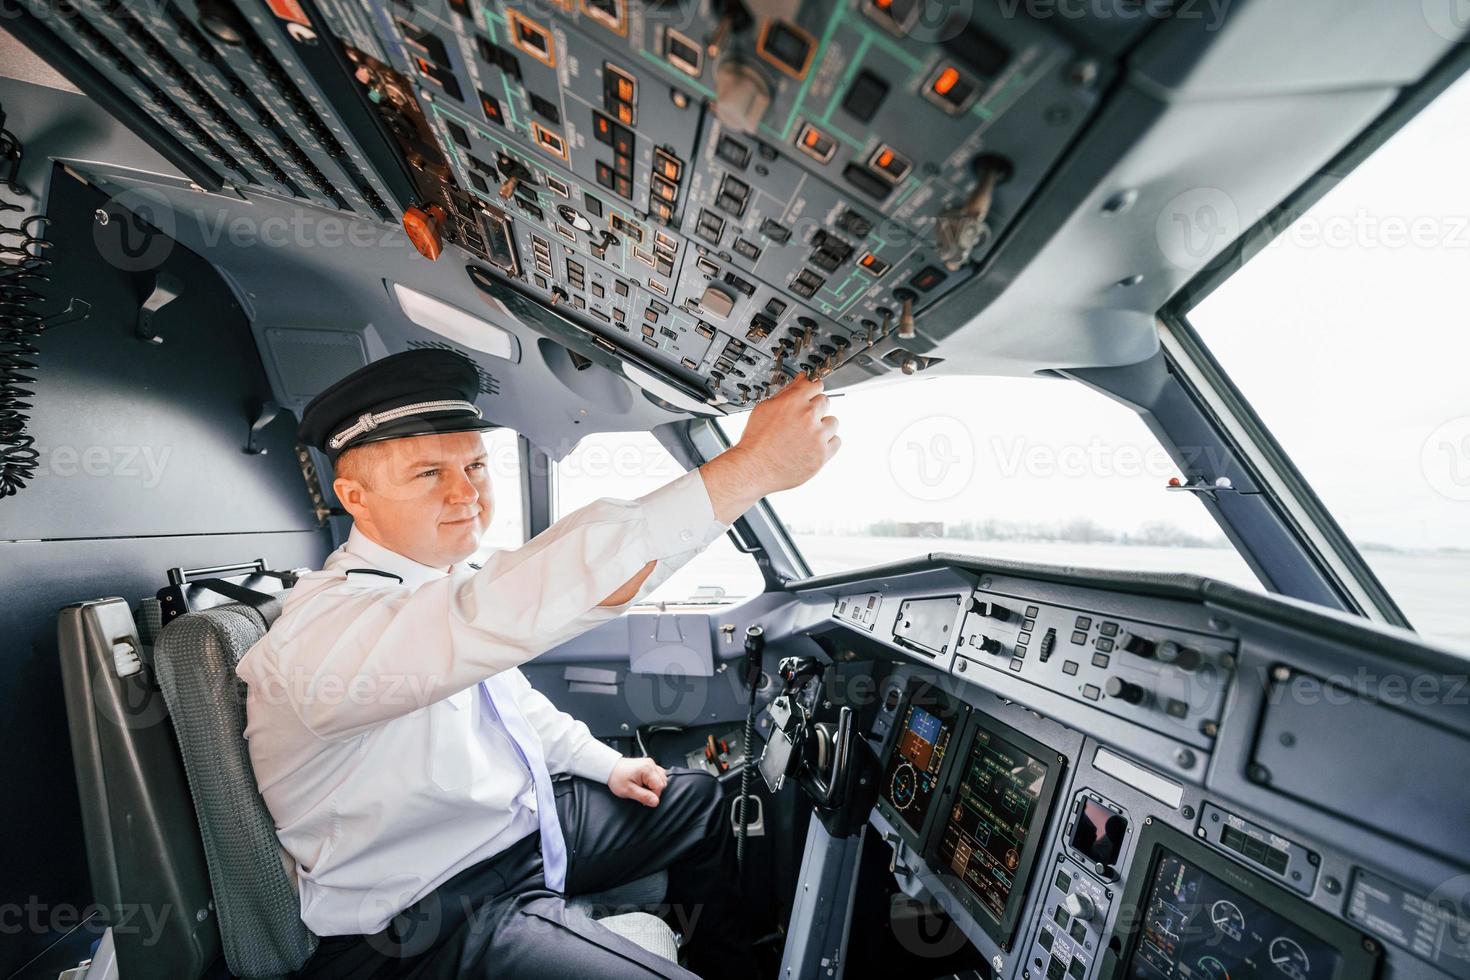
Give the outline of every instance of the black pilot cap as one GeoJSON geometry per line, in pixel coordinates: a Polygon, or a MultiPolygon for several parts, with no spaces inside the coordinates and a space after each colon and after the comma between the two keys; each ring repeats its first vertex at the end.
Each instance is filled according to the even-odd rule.
{"type": "Polygon", "coordinates": [[[347,449],[373,442],[421,435],[493,429],[498,426],[484,419],[474,401],[479,393],[479,375],[473,362],[463,355],[449,350],[426,348],[394,354],[364,366],[321,392],[305,408],[297,435],[301,442],[324,451],[333,463],[347,449]]]}

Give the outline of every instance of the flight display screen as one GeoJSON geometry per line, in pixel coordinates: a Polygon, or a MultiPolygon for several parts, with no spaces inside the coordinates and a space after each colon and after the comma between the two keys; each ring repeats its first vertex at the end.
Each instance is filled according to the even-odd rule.
{"type": "Polygon", "coordinates": [[[1079,807],[1071,841],[1072,847],[1080,854],[1094,862],[1109,865],[1117,864],[1128,829],[1127,817],[1106,808],[1095,800],[1084,796],[1079,807]]]}
{"type": "Polygon", "coordinates": [[[1013,895],[1020,899],[1030,855],[1037,843],[1032,838],[1042,832],[1051,798],[1046,790],[1049,765],[981,724],[976,729],[973,745],[961,771],[954,804],[937,846],[938,864],[954,874],[979,901],[980,909],[1008,934],[1012,917],[1006,914],[1013,895]]]}
{"type": "Polygon", "coordinates": [[[933,711],[911,700],[903,717],[897,743],[883,778],[882,791],[885,799],[915,834],[922,833],[925,818],[936,789],[944,758],[952,733],[952,725],[933,711]]]}
{"type": "Polygon", "coordinates": [[[1331,980],[1338,968],[1337,949],[1165,848],[1148,888],[1140,934],[1126,974],[1135,980],[1331,980]]]}

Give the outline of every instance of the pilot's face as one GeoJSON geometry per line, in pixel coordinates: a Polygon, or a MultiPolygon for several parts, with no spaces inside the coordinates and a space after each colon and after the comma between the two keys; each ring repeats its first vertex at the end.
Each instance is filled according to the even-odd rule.
{"type": "Polygon", "coordinates": [[[462,432],[395,439],[369,445],[345,466],[340,466],[334,489],[360,529],[377,542],[424,565],[443,568],[467,558],[476,551],[491,519],[492,500],[486,447],[480,432],[462,432]]]}

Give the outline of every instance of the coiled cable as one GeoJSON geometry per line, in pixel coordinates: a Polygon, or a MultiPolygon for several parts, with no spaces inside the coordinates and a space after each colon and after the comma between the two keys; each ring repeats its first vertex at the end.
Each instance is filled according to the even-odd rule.
{"type": "MultiPolygon", "coordinates": [[[[0,195],[0,498],[15,495],[34,477],[40,458],[28,429],[33,384],[39,350],[36,341],[46,328],[45,318],[37,309],[44,297],[39,289],[50,280],[44,269],[51,263],[43,252],[51,243],[45,239],[46,216],[35,213],[16,220],[15,216],[26,211],[23,205],[0,195]]],[[[24,147],[5,126],[5,112],[0,106],[0,193],[27,201],[31,196],[19,180],[24,147]]]]}

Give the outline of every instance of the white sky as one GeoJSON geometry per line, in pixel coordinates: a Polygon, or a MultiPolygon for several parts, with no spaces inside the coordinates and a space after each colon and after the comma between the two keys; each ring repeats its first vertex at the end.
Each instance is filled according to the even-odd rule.
{"type": "Polygon", "coordinates": [[[1463,78],[1190,315],[1193,324],[1352,539],[1409,548],[1470,547],[1470,306],[1466,296],[1470,267],[1470,81],[1463,78]]]}
{"type": "MultiPolygon", "coordinates": [[[[1202,538],[1216,538],[1220,532],[1196,500],[1164,489],[1167,480],[1178,472],[1135,413],[1099,394],[1074,383],[1040,379],[939,377],[839,394],[832,402],[844,443],[838,454],[810,484],[771,498],[781,517],[797,528],[853,530],[879,520],[920,521],[1006,521],[1048,524],[1087,518],[1113,531],[1132,531],[1146,522],[1164,520],[1202,538]]],[[[743,428],[745,415],[725,420],[733,439],[743,428]]]]}

